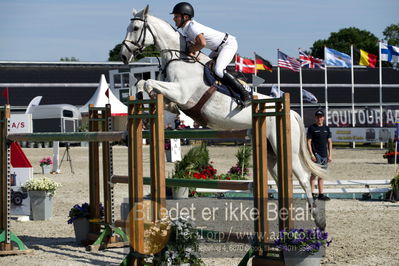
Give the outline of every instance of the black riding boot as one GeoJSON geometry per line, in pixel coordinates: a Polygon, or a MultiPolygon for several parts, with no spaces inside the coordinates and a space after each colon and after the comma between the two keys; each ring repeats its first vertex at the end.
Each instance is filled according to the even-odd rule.
{"type": "Polygon", "coordinates": [[[236,92],[240,94],[240,95],[243,100],[240,99],[241,105],[245,107],[249,106],[251,103],[251,98],[248,92],[240,82],[229,73],[228,72],[224,72],[224,77],[223,75],[222,81],[224,84],[228,86],[236,92]]]}

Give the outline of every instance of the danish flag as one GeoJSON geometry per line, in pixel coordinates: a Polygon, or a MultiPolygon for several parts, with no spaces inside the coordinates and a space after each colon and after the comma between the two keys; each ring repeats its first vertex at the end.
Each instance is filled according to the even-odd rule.
{"type": "Polygon", "coordinates": [[[240,56],[237,53],[235,61],[235,71],[245,73],[254,74],[255,72],[255,64],[254,60],[245,58],[240,56]]]}

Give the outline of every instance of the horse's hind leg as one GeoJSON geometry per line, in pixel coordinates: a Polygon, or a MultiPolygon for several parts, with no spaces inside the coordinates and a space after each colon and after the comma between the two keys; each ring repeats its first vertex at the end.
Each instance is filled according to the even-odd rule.
{"type": "Polygon", "coordinates": [[[307,200],[311,209],[311,212],[316,224],[316,226],[323,230],[325,229],[326,223],[325,217],[313,198],[312,196],[310,182],[310,172],[306,171],[301,162],[299,155],[298,150],[293,147],[292,158],[292,166],[293,172],[297,178],[305,192],[307,197],[307,200]]]}

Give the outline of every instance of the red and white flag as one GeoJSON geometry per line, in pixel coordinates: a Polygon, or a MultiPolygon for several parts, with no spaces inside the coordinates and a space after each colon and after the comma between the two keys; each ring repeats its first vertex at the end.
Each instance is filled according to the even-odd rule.
{"type": "Polygon", "coordinates": [[[237,53],[235,61],[235,71],[245,73],[254,74],[255,72],[255,64],[254,60],[245,58],[240,56],[237,53]]]}

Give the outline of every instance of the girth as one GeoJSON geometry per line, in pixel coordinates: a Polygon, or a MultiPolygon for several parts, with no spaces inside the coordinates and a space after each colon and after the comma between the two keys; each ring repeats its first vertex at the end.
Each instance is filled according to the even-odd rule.
{"type": "Polygon", "coordinates": [[[202,109],[204,105],[210,98],[215,92],[217,88],[213,85],[212,86],[207,89],[207,90],[202,96],[198,102],[194,106],[190,108],[185,110],[180,110],[188,116],[192,118],[202,126],[205,127],[207,126],[207,121],[205,117],[204,117],[202,113],[202,109]]]}

